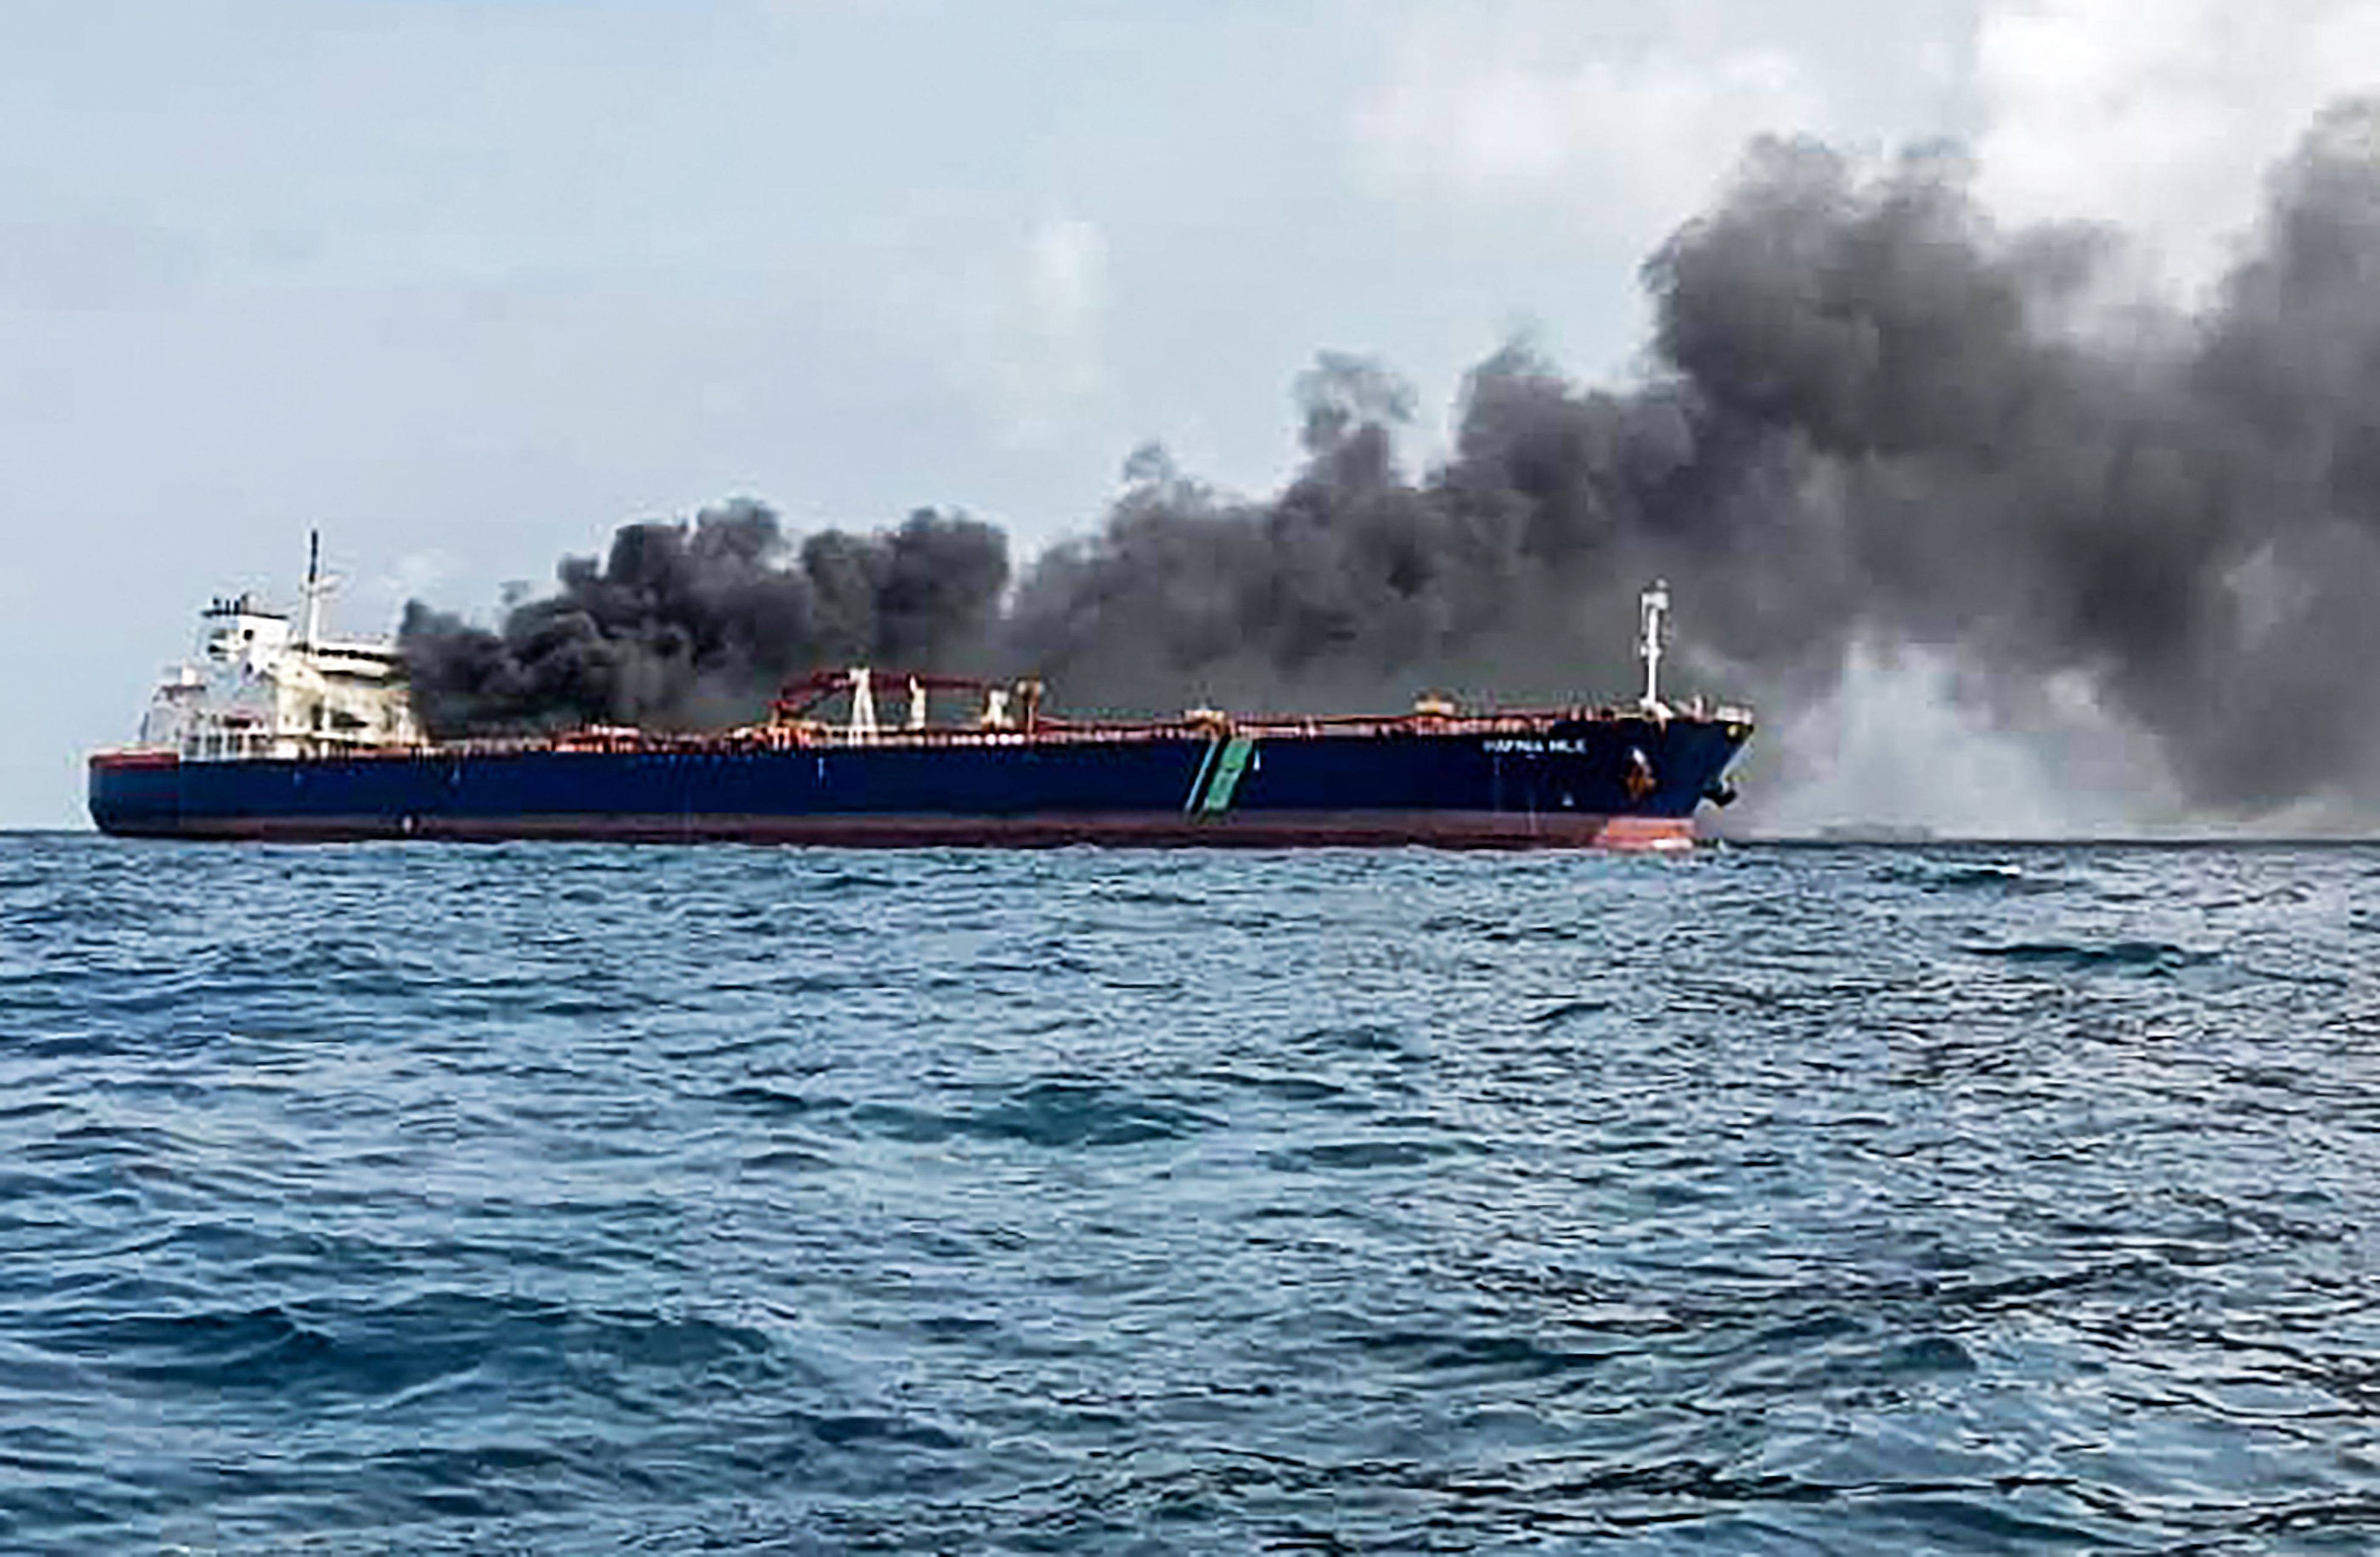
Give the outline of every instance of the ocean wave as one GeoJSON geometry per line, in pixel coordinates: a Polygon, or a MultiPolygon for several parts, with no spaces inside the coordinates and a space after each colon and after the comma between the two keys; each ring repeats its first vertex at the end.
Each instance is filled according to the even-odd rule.
{"type": "Polygon", "coordinates": [[[2102,942],[2051,940],[1969,947],[1973,953],[2028,968],[2066,972],[2168,974],[2216,961],[2217,952],[2190,948],[2162,941],[2123,939],[2102,942]]]}
{"type": "Polygon", "coordinates": [[[881,1102],[860,1104],[850,1112],[856,1129],[912,1143],[930,1143],[964,1137],[1056,1149],[1123,1146],[1183,1139],[1215,1122],[1195,1109],[1164,1103],[1101,1083],[1076,1080],[1043,1080],[1014,1090],[985,1106],[939,1111],[881,1102]]]}
{"type": "Polygon", "coordinates": [[[2029,872],[2020,864],[1987,862],[1908,861],[1897,859],[1874,868],[1875,880],[1895,887],[1907,887],[1929,893],[1980,893],[1991,895],[2032,895],[2069,893],[2073,884],[2058,876],[2029,872]]]}

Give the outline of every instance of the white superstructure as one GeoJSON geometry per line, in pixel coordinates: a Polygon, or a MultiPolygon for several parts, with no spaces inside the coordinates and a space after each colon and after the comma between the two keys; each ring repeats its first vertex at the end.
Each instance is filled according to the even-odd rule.
{"type": "Polygon", "coordinates": [[[249,595],[216,598],[204,610],[192,659],[168,669],[141,723],[140,745],[172,750],[189,760],[307,756],[363,748],[411,745],[420,741],[397,648],[388,642],[329,638],[322,633],[322,601],[336,584],[320,572],[318,539],[306,579],[303,627],[294,632],[289,614],[265,607],[249,595]]]}

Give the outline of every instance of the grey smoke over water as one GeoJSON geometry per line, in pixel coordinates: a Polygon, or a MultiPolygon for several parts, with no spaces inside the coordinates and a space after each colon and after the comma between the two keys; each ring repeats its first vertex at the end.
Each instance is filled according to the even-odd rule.
{"type": "Polygon", "coordinates": [[[1040,672],[1064,706],[1169,709],[1191,703],[1396,706],[1425,685],[1516,698],[1624,691],[1635,588],[1665,573],[1683,607],[1682,682],[1783,710],[1836,707],[1904,655],[1961,708],[1960,726],[2030,749],[2040,783],[2090,768],[2190,815],[2366,815],[2380,761],[2380,103],[2334,105],[2270,177],[2265,208],[2231,272],[2194,312],[2129,302],[2114,292],[2121,235],[2094,227],[2003,230],[1970,195],[1971,167],[1947,149],[1872,165],[1803,140],[1756,142],[1715,208],[1684,226],[1645,267],[1656,320],[1644,380],[1619,391],[1573,383],[1525,344],[1500,350],[1468,375],[1445,462],[1415,473],[1398,458],[1414,396],[1377,364],[1326,355],[1298,386],[1305,462],[1281,492],[1253,500],[1210,490],[1146,447],[1098,529],[1040,556],[1010,591],[1005,540],[989,526],[930,513],[880,535],[823,534],[794,546],[757,504],[620,532],[607,562],[566,561],[557,595],[517,607],[495,634],[412,606],[404,640],[432,727],[443,731],[594,719],[688,724],[750,717],[784,675],[843,660],[1040,672]]]}

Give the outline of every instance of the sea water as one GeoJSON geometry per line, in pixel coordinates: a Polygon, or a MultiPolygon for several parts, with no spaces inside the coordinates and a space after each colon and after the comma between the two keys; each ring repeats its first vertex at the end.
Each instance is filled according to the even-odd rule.
{"type": "Polygon", "coordinates": [[[0,1551],[258,1552],[1591,1551],[1598,1552],[2367,1551],[2380,1545],[2380,849],[1748,846],[1673,859],[1391,851],[855,853],[749,848],[187,846],[56,836],[0,839],[0,1551]]]}

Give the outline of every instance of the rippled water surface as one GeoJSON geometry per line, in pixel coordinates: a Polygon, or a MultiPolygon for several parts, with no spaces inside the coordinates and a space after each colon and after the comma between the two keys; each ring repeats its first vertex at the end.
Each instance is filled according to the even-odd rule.
{"type": "Polygon", "coordinates": [[[0,842],[0,1549],[20,1552],[849,1551],[2367,1551],[2380,1547],[2379,849],[1748,849],[1678,861],[1326,851],[1260,856],[507,847],[188,848],[55,836],[0,842]]]}

